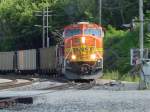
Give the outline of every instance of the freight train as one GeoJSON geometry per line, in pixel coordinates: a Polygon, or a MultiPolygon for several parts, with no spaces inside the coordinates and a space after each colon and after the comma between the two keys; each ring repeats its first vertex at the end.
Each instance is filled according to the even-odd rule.
{"type": "Polygon", "coordinates": [[[46,74],[50,73],[51,74],[56,73],[60,74],[64,74],[68,79],[95,79],[102,76],[103,66],[103,41],[104,33],[102,27],[99,25],[86,22],[78,22],[80,23],[70,25],[65,27],[64,29],[63,36],[63,41],[62,43],[55,46],[51,46],[50,48],[44,48],[36,49],[24,50],[8,52],[0,52],[0,71],[3,72],[20,72],[18,73],[24,72],[29,73],[29,72],[42,74],[42,73],[46,74]]]}
{"type": "Polygon", "coordinates": [[[45,74],[52,73],[50,74],[56,73],[56,48],[57,47],[53,46],[49,48],[32,49],[26,50],[15,51],[7,52],[0,52],[0,72],[7,73],[13,72],[18,73],[24,73],[22,74],[29,73],[36,73],[45,74]]]}

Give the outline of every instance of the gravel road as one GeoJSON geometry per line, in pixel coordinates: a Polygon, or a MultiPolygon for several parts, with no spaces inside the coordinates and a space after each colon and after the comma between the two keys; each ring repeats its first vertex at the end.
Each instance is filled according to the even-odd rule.
{"type": "Polygon", "coordinates": [[[34,103],[31,105],[18,105],[17,107],[9,109],[0,110],[0,112],[150,112],[150,91],[140,91],[136,90],[130,91],[114,91],[90,89],[91,90],[66,90],[54,91],[50,90],[48,94],[41,94],[40,96],[36,97],[34,97],[34,103]]]}

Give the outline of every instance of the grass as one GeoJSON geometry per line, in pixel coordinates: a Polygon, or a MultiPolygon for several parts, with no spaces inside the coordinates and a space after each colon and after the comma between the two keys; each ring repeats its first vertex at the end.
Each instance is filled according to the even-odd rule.
{"type": "Polygon", "coordinates": [[[107,72],[109,71],[105,72],[102,78],[107,79],[115,80],[126,81],[133,82],[137,82],[141,79],[137,76],[133,77],[131,75],[127,74],[121,74],[117,71],[115,71],[107,72]]]}

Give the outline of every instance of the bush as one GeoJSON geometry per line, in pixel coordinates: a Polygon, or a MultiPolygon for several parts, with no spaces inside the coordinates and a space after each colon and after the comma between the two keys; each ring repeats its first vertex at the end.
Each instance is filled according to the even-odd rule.
{"type": "Polygon", "coordinates": [[[104,54],[104,71],[110,70],[108,71],[119,70],[117,71],[124,74],[127,73],[130,69],[130,49],[133,48],[137,48],[138,46],[138,31],[136,30],[132,32],[130,31],[117,30],[114,28],[110,26],[108,26],[107,31],[105,35],[104,42],[104,49],[105,47],[104,54]]]}
{"type": "Polygon", "coordinates": [[[132,81],[137,82],[140,80],[139,76],[133,77],[128,74],[121,74],[117,71],[106,71],[103,76],[102,78],[106,79],[117,80],[125,81],[134,82],[132,81]]]}

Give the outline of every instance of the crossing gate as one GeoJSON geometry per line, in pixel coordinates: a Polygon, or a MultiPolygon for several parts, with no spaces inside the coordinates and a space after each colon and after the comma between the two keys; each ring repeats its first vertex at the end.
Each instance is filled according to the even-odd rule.
{"type": "Polygon", "coordinates": [[[141,74],[140,73],[142,83],[139,85],[143,87],[141,88],[145,88],[150,89],[150,49],[146,48],[145,48],[143,52],[143,58],[141,62],[140,57],[140,51],[141,53],[140,49],[131,49],[130,52],[131,57],[130,64],[134,67],[139,66],[140,64],[141,72],[140,70],[141,74]]]}

